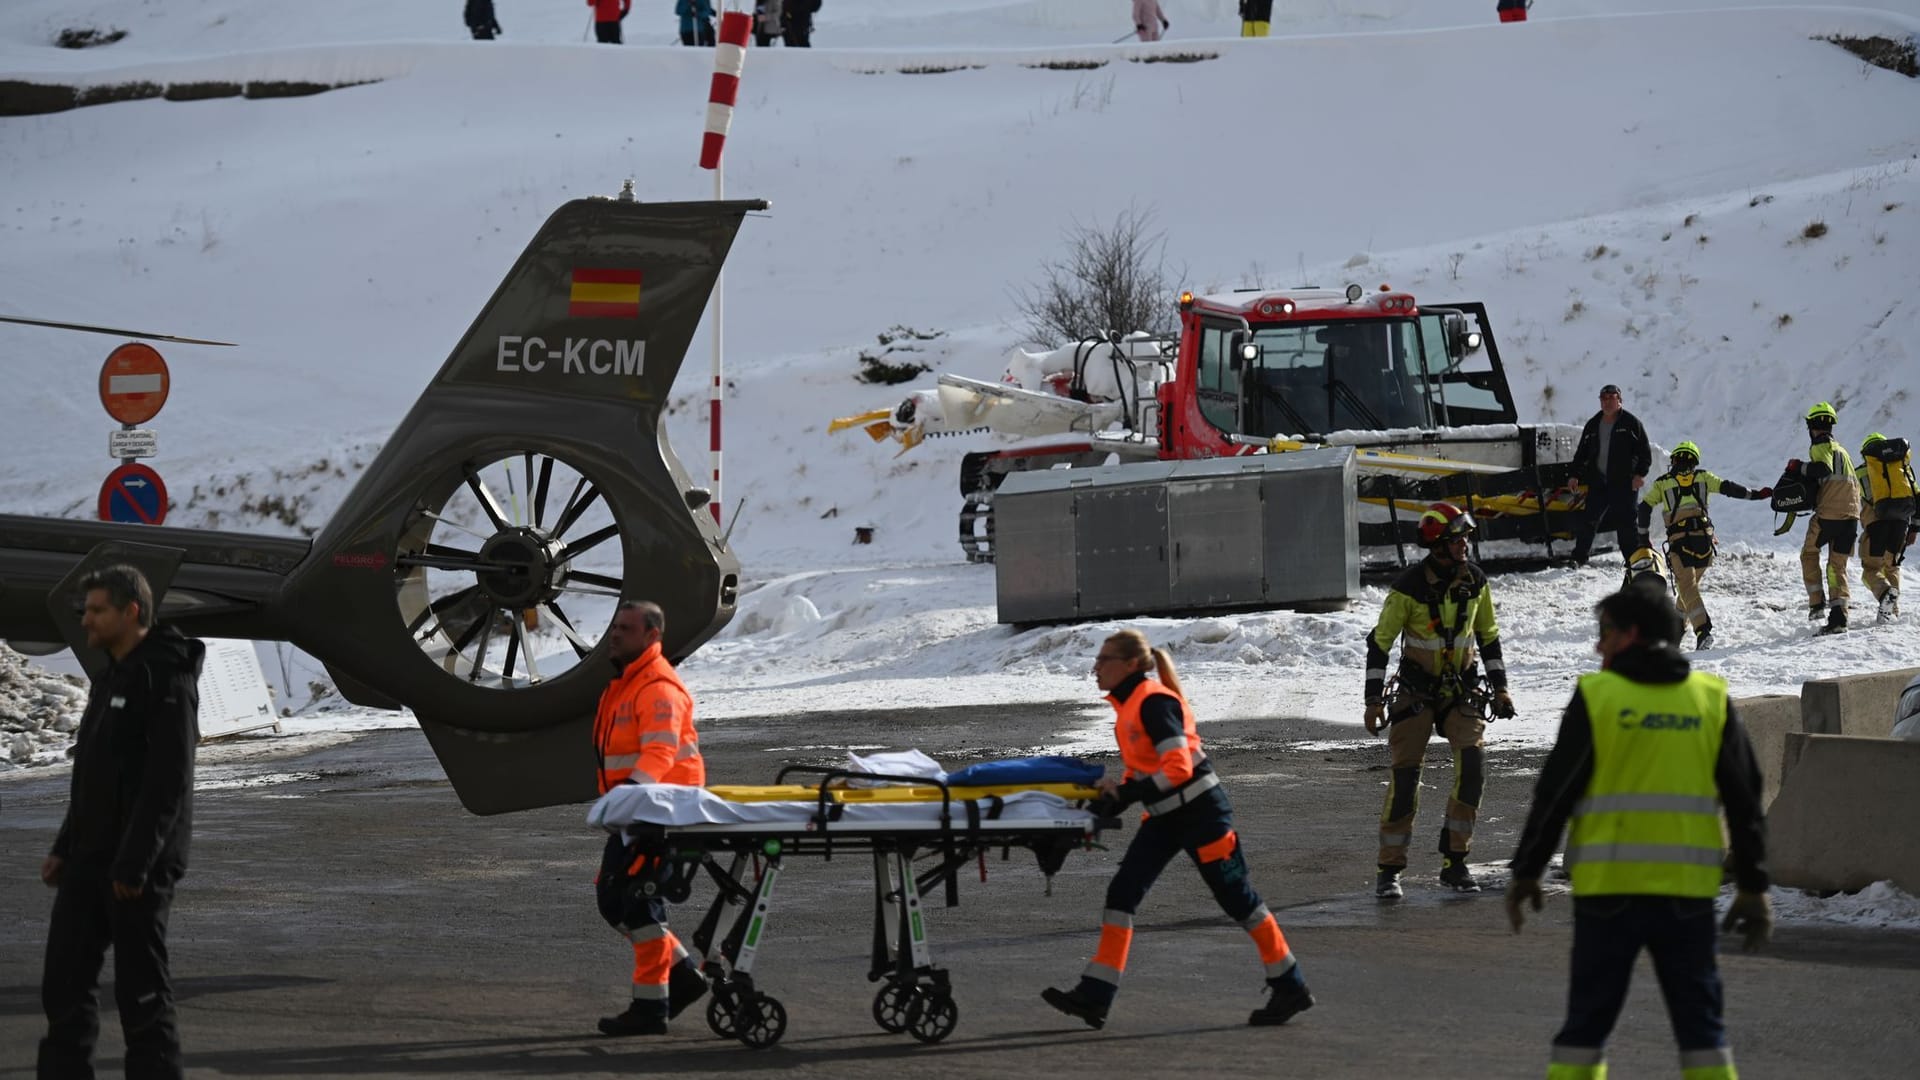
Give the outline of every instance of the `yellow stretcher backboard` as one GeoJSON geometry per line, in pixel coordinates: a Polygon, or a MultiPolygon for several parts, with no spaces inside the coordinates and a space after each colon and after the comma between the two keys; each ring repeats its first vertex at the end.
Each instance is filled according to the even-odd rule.
{"type": "MultiPolygon", "coordinates": [[[[942,793],[938,785],[892,785],[877,787],[829,787],[828,794],[833,800],[845,803],[870,802],[906,802],[941,801],[942,793]]],[[[786,784],[782,785],[714,785],[706,789],[715,796],[732,802],[817,801],[819,797],[818,785],[786,784]]],[[[949,789],[952,800],[960,801],[1032,791],[1048,792],[1069,800],[1090,800],[1098,796],[1098,788],[1066,782],[1018,785],[955,786],[949,789]]]]}

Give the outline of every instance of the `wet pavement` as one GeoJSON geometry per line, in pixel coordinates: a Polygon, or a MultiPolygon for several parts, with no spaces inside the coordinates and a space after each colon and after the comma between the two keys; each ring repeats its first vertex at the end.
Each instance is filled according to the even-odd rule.
{"type": "MultiPolygon", "coordinates": [[[[1443,743],[1434,746],[1407,900],[1384,907],[1370,898],[1372,839],[1385,781],[1385,745],[1351,742],[1352,727],[1249,718],[1202,728],[1231,793],[1254,880],[1285,929],[1320,1003],[1285,1028],[1246,1028],[1245,1014],[1263,1002],[1256,954],[1245,935],[1218,913],[1190,865],[1176,861],[1142,907],[1127,982],[1106,1029],[1092,1032],[1040,1003],[1041,987],[1072,984],[1095,943],[1103,892],[1132,824],[1109,851],[1075,852],[1047,889],[1031,855],[963,870],[957,909],[927,898],[934,960],[950,971],[960,1016],[954,1034],[933,1047],[878,1029],[870,1013],[871,859],[790,859],[755,975],[789,1012],[786,1038],[765,1052],[713,1037],[695,1010],[659,1039],[604,1039],[593,1021],[624,1006],[631,953],[595,914],[590,882],[601,843],[579,805],[482,819],[463,812],[416,731],[380,732],[297,756],[203,768],[191,872],[178,889],[171,939],[191,1076],[567,1076],[771,1073],[844,1079],[852,1069],[938,1078],[1022,1074],[1091,1078],[1172,1068],[1235,1076],[1537,1077],[1564,1004],[1570,901],[1558,894],[1519,938],[1507,932],[1497,890],[1467,897],[1438,891],[1433,843],[1451,773],[1443,743]]],[[[1909,1075],[1920,1052],[1920,931],[1790,923],[1765,954],[1724,956],[1731,1037],[1744,1077],[1909,1075]]],[[[916,746],[948,764],[1033,750],[1108,721],[1094,706],[1071,704],[800,715],[715,722],[701,732],[713,783],[767,783],[784,763],[832,764],[839,746],[916,746]]],[[[0,1077],[30,1075],[40,1020],[37,987],[50,893],[36,877],[67,797],[63,773],[0,781],[0,1077]]],[[[1501,749],[1496,725],[1476,855],[1480,874],[1497,886],[1520,825],[1541,751],[1501,749]]],[[[1643,963],[1611,1053],[1616,1076],[1673,1075],[1676,1055],[1650,969],[1643,963]]],[[[100,1074],[118,1075],[119,1034],[108,1004],[100,1074]]],[[[675,919],[688,932],[713,892],[704,883],[675,919]]]]}

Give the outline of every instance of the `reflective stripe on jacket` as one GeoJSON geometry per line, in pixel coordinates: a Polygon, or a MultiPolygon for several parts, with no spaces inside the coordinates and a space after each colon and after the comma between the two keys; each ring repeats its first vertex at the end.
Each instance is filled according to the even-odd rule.
{"type": "Polygon", "coordinates": [[[1684,487],[1672,472],[1662,475],[1646,487],[1642,500],[1647,505],[1660,508],[1665,526],[1671,526],[1690,518],[1707,516],[1707,494],[1720,492],[1723,482],[1718,476],[1705,469],[1696,469],[1692,474],[1692,482],[1684,487]]]}
{"type": "Polygon", "coordinates": [[[1824,520],[1841,520],[1857,518],[1860,511],[1860,493],[1848,452],[1834,440],[1812,443],[1807,463],[1825,467],[1826,472],[1820,473],[1814,496],[1814,517],[1824,520]]]}
{"type": "Polygon", "coordinates": [[[1727,691],[1724,679],[1696,671],[1670,684],[1636,683],[1619,674],[1605,671],[1580,677],[1579,688],[1590,721],[1594,756],[1593,772],[1582,799],[1575,807],[1566,856],[1576,896],[1623,894],[1709,898],[1718,894],[1723,854],[1715,770],[1727,717],[1727,691]]]}
{"type": "Polygon", "coordinates": [[[1196,795],[1218,784],[1217,776],[1206,763],[1192,709],[1183,697],[1154,678],[1143,678],[1123,700],[1111,693],[1107,698],[1116,710],[1114,733],[1124,767],[1123,782],[1151,781],[1151,790],[1140,798],[1150,816],[1179,808],[1196,795]],[[1150,731],[1142,716],[1143,705],[1156,696],[1169,698],[1179,706],[1180,730],[1157,733],[1150,731]]]}
{"type": "Polygon", "coordinates": [[[630,663],[602,694],[595,720],[595,748],[600,760],[599,789],[602,793],[631,778],[636,782],[704,785],[705,773],[693,719],[692,697],[656,644],[630,663]]]}
{"type": "Polygon", "coordinates": [[[1403,664],[1413,664],[1431,676],[1468,672],[1478,655],[1482,655],[1489,684],[1497,690],[1506,687],[1506,673],[1501,649],[1495,608],[1486,573],[1470,561],[1448,571],[1444,578],[1430,557],[1402,573],[1390,590],[1376,625],[1367,638],[1366,697],[1372,701],[1380,695],[1390,653],[1396,639],[1400,641],[1403,664]]]}

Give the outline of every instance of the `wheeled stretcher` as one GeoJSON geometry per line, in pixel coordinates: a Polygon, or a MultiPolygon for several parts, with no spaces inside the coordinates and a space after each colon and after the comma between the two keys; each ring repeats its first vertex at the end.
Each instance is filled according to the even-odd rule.
{"type": "Polygon", "coordinates": [[[937,781],[794,765],[780,771],[774,786],[698,788],[669,785],[622,785],[602,796],[589,812],[589,822],[657,851],[659,871],[641,887],[669,902],[685,901],[702,869],[719,889],[690,942],[712,984],[706,1019],[713,1033],[757,1049],[772,1046],[784,1035],[788,1018],[782,1002],[756,987],[753,969],[769,923],[786,858],[868,852],[874,865],[873,937],[868,980],[882,983],[872,1002],[872,1015],[882,1029],[937,1043],[953,1031],[959,1018],[946,971],[934,965],[920,902],[936,887],[943,887],[946,906],[958,905],[958,868],[978,858],[984,879],[987,850],[1031,849],[1049,882],[1073,848],[1090,845],[1100,830],[1120,825],[1083,807],[1099,794],[1095,788],[1065,784],[953,787],[937,781]],[[902,786],[850,787],[848,781],[897,781],[902,786]],[[785,783],[796,773],[819,777],[812,785],[785,783]],[[933,865],[916,873],[912,862],[929,856],[933,865]]]}

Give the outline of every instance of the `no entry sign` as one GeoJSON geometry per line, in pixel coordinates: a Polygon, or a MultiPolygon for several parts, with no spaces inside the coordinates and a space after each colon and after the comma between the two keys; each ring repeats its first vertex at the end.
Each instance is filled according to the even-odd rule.
{"type": "Polygon", "coordinates": [[[133,342],[116,347],[104,363],[99,376],[99,391],[101,402],[110,416],[123,424],[136,425],[152,419],[165,404],[169,391],[169,375],[166,363],[157,350],[143,343],[133,342]]]}
{"type": "Polygon", "coordinates": [[[149,466],[128,462],[113,470],[104,481],[99,495],[98,514],[100,520],[124,523],[159,525],[164,521],[168,503],[166,488],[160,476],[149,466]]]}

